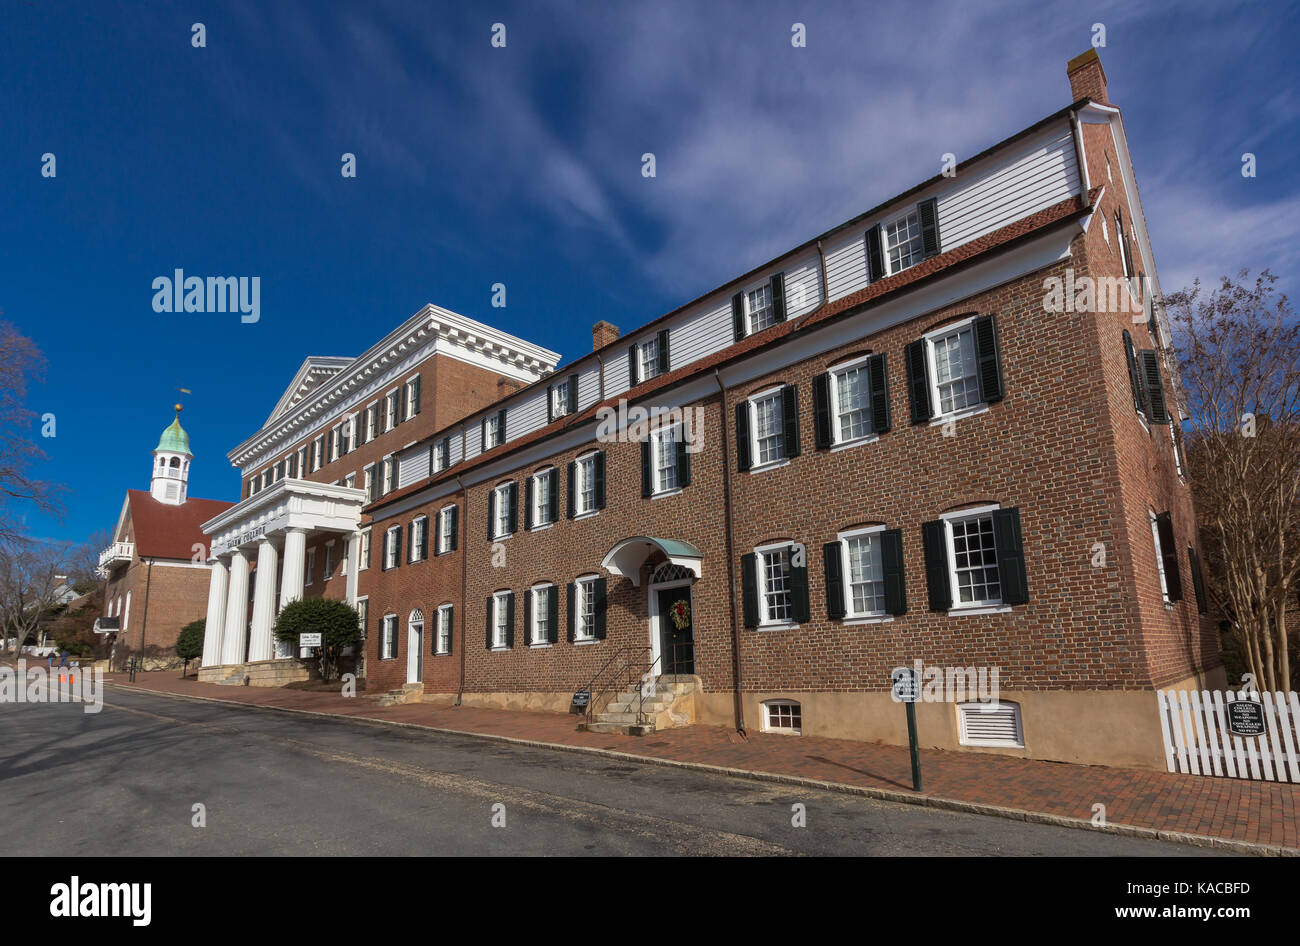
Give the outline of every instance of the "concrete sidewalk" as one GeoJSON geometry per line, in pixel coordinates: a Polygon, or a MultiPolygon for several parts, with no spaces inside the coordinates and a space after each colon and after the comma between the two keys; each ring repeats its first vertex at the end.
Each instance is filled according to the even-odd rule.
{"type": "Polygon", "coordinates": [[[912,792],[907,748],[846,740],[750,733],[746,740],[727,728],[700,725],[637,737],[576,731],[577,716],[414,704],[380,707],[364,696],[345,698],[338,693],[206,684],[168,672],[138,673],[135,685],[123,674],[107,674],[109,683],[141,690],[288,710],[355,717],[579,751],[618,753],[648,761],[722,770],[737,776],[780,780],[868,794],[879,798],[1099,830],[1090,824],[1096,804],[1105,805],[1106,830],[1232,849],[1247,853],[1300,855],[1300,785],[1195,776],[1140,770],[1034,761],[989,754],[922,750],[923,794],[912,792]]]}

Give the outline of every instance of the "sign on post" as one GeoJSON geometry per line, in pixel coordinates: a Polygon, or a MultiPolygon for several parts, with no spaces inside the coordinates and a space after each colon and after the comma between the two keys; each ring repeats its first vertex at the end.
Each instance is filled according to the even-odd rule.
{"type": "Polygon", "coordinates": [[[1228,727],[1231,733],[1241,736],[1260,736],[1266,732],[1266,726],[1264,708],[1261,703],[1248,700],[1241,700],[1227,702],[1228,727]]]}
{"type": "Polygon", "coordinates": [[[922,792],[922,782],[915,710],[915,704],[920,698],[920,683],[914,670],[908,667],[897,667],[891,673],[891,686],[894,699],[905,704],[913,785],[915,791],[922,792]]]}
{"type": "Polygon", "coordinates": [[[299,646],[303,648],[310,647],[318,647],[322,646],[322,632],[308,632],[299,634],[299,646]]]}

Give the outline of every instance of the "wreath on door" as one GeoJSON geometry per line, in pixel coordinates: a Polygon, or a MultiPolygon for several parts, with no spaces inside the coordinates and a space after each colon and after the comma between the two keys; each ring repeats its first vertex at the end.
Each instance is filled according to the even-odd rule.
{"type": "Polygon", "coordinates": [[[688,602],[684,599],[679,599],[670,607],[669,612],[671,619],[678,630],[683,630],[690,625],[691,621],[690,607],[688,602]]]}

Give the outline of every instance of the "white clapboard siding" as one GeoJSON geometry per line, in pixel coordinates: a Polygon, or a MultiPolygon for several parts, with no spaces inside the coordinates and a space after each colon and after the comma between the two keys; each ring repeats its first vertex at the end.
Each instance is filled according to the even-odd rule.
{"type": "MultiPolygon", "coordinates": [[[[629,389],[628,360],[628,350],[627,346],[631,344],[627,339],[620,339],[620,343],[614,347],[614,353],[605,357],[604,364],[606,398],[613,397],[623,393],[629,389]]],[[[670,337],[670,357],[672,353],[673,341],[670,337]]]]}
{"type": "MultiPolygon", "coordinates": [[[[546,386],[542,386],[522,399],[511,400],[506,406],[507,411],[506,434],[507,440],[514,440],[532,431],[539,429],[547,424],[546,386]]],[[[556,380],[563,384],[567,375],[562,377],[557,375],[556,380]]]]}
{"type": "Polygon", "coordinates": [[[817,308],[821,303],[820,264],[819,254],[815,253],[787,264],[784,274],[787,319],[797,318],[817,308]]]}
{"type": "Polygon", "coordinates": [[[593,366],[579,374],[578,387],[578,410],[581,411],[600,400],[600,372],[598,366],[593,366]]]}
{"type": "Polygon", "coordinates": [[[428,478],[430,474],[430,447],[427,443],[412,447],[398,454],[397,488],[403,488],[417,482],[428,478]]]}
{"type": "Polygon", "coordinates": [[[1160,690],[1156,692],[1167,767],[1170,772],[1259,780],[1300,782],[1300,693],[1160,690]],[[1249,700],[1262,705],[1266,732],[1259,736],[1238,736],[1229,731],[1227,703],[1238,700],[1249,700]]]}

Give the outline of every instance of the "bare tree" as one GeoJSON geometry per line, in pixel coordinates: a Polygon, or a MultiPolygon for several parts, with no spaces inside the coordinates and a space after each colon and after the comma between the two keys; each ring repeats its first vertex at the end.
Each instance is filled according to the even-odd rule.
{"type": "Polygon", "coordinates": [[[37,414],[24,405],[29,382],[42,380],[45,364],[44,357],[33,341],[20,333],[11,323],[0,321],[0,540],[18,538],[22,533],[21,514],[16,507],[22,503],[31,503],[39,510],[58,517],[63,516],[59,497],[62,487],[31,477],[31,465],[47,457],[28,433],[37,419],[37,414]]]}
{"type": "Polygon", "coordinates": [[[1225,276],[1215,290],[1206,293],[1198,282],[1164,300],[1173,325],[1188,414],[1195,428],[1188,438],[1187,455],[1206,559],[1210,596],[1230,621],[1245,662],[1261,689],[1292,689],[1291,648],[1285,613],[1300,571],[1300,330],[1286,297],[1275,292],[1276,277],[1265,269],[1251,284],[1244,269],[1235,281],[1225,276]]]}
{"type": "Polygon", "coordinates": [[[5,646],[19,652],[27,638],[33,634],[58,602],[59,595],[64,590],[67,565],[73,556],[73,545],[20,538],[2,538],[0,542],[0,630],[3,634],[5,646]]]}

